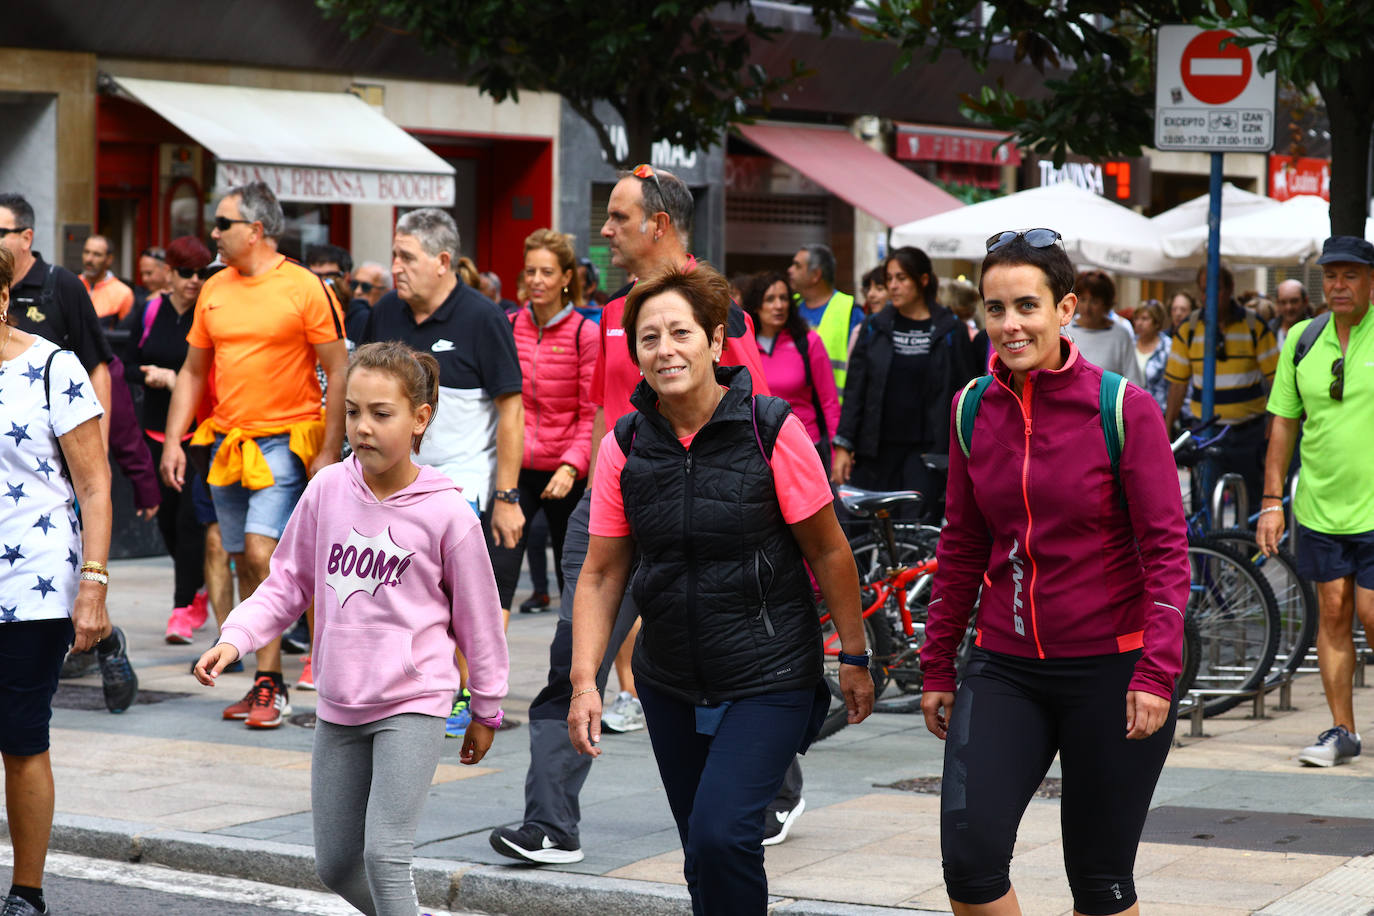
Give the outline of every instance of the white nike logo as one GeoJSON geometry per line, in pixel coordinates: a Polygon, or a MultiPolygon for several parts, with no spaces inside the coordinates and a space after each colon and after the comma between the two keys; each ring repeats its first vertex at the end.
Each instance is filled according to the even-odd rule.
{"type": "Polygon", "coordinates": [[[773,813],[780,824],[786,821],[789,812],[778,811],[773,813]]]}
{"type": "Polygon", "coordinates": [[[544,836],[542,843],[542,849],[549,849],[556,848],[557,844],[553,841],[548,836],[544,836]]]}
{"type": "Polygon", "coordinates": [[[446,339],[439,339],[431,347],[432,352],[448,352],[455,349],[455,343],[446,339]]]}

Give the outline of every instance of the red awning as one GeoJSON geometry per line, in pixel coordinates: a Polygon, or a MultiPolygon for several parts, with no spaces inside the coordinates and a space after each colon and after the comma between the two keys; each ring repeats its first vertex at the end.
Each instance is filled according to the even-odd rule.
{"type": "Polygon", "coordinates": [[[750,124],[735,127],[745,139],[794,168],[835,195],[891,227],[958,208],[964,205],[960,200],[881,153],[867,146],[844,129],[772,124],[750,124]]]}

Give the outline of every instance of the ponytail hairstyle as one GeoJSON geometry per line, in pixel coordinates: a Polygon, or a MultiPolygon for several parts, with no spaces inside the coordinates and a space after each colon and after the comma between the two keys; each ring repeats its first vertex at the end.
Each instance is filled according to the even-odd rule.
{"type": "Polygon", "coordinates": [[[455,270],[463,284],[480,290],[480,275],[475,264],[470,258],[464,256],[457,258],[455,270]]]}
{"type": "Polygon", "coordinates": [[[387,373],[397,380],[414,413],[424,403],[431,407],[430,418],[425,430],[413,437],[412,450],[418,454],[424,434],[433,423],[438,406],[439,380],[439,366],[435,357],[428,353],[419,352],[398,341],[386,341],[366,344],[356,350],[349,363],[347,379],[355,369],[369,369],[387,373]]]}

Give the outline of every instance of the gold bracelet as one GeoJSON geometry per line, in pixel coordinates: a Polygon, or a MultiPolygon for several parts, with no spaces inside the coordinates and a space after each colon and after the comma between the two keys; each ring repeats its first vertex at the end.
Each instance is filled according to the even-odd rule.
{"type": "Polygon", "coordinates": [[[81,565],[80,571],[84,572],[88,571],[103,574],[108,574],[108,567],[103,563],[95,561],[87,561],[81,565]]]}
{"type": "Polygon", "coordinates": [[[579,472],[575,467],[567,463],[565,463],[560,466],[561,470],[566,470],[575,480],[578,476],[579,472]]]}
{"type": "Polygon", "coordinates": [[[589,688],[574,692],[569,699],[575,699],[586,694],[599,692],[597,688],[593,687],[589,688]]]}

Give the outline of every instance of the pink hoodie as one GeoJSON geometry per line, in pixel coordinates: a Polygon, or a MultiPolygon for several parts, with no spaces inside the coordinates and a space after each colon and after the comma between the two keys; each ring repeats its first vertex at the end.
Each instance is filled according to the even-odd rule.
{"type": "Polygon", "coordinates": [[[497,590],[480,522],[449,478],[425,465],[413,483],[380,503],[363,480],[356,456],[322,470],[309,484],[288,523],[272,559],[270,576],[226,619],[220,639],[247,655],[286,630],[313,600],[316,606],[313,665],[320,718],[338,725],[360,725],[405,712],[447,717],[460,681],[454,650],[459,647],[468,661],[473,716],[495,717],[506,694],[509,662],[497,590]]]}

